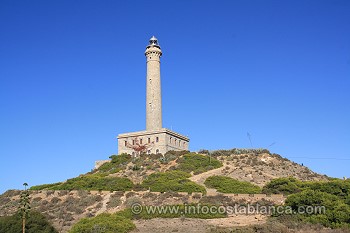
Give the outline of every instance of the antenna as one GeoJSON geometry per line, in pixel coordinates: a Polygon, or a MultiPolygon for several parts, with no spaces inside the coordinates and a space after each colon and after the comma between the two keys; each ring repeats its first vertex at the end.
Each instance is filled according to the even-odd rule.
{"type": "Polygon", "coordinates": [[[253,148],[252,141],[251,140],[251,136],[249,132],[247,132],[247,136],[250,142],[251,147],[253,148]]]}

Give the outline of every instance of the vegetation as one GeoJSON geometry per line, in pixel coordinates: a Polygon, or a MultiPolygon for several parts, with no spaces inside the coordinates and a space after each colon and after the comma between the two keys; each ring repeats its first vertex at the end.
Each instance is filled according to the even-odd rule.
{"type": "Polygon", "coordinates": [[[285,178],[278,178],[271,181],[263,187],[263,193],[270,194],[283,194],[287,195],[297,193],[309,189],[324,192],[335,195],[344,199],[348,198],[350,194],[350,180],[346,180],[334,179],[327,181],[311,181],[303,182],[292,177],[285,178]]]}
{"type": "Polygon", "coordinates": [[[99,190],[122,191],[128,191],[133,188],[133,184],[128,178],[116,177],[108,177],[104,174],[88,174],[90,175],[85,175],[70,179],[63,183],[58,183],[55,185],[34,186],[29,189],[34,190],[39,190],[43,188],[51,190],[99,190]]]}
{"type": "MultiPolygon", "coordinates": [[[[30,211],[26,220],[26,233],[57,233],[57,232],[54,228],[41,213],[33,211],[30,211]]],[[[0,217],[0,233],[17,233],[22,232],[22,213],[18,212],[17,213],[11,216],[0,217]]]]}
{"type": "MultiPolygon", "coordinates": [[[[73,226],[69,233],[88,233],[93,232],[116,233],[125,233],[130,231],[136,228],[132,221],[132,220],[137,219],[169,218],[177,218],[181,217],[194,218],[208,219],[217,218],[222,218],[227,217],[226,213],[222,213],[218,210],[217,213],[210,213],[210,211],[197,211],[197,205],[167,205],[165,206],[141,206],[142,211],[138,214],[132,213],[131,209],[126,209],[113,214],[109,214],[105,213],[92,218],[86,218],[81,220],[73,226]]],[[[214,205],[205,204],[201,204],[202,209],[210,209],[214,205]]]]}
{"type": "MultiPolygon", "coordinates": [[[[215,157],[220,156],[229,156],[233,155],[252,154],[260,154],[264,153],[271,154],[269,150],[265,149],[246,149],[232,148],[234,149],[226,150],[216,150],[211,152],[211,155],[215,157]]],[[[199,151],[199,153],[208,154],[209,154],[209,151],[203,149],[199,151]]]]}
{"type": "Polygon", "coordinates": [[[184,155],[177,160],[178,165],[176,169],[181,171],[188,172],[188,173],[192,172],[196,174],[202,173],[222,166],[222,163],[216,159],[209,156],[192,153],[184,155]]]}
{"type": "Polygon", "coordinates": [[[53,189],[51,188],[62,184],[62,182],[57,182],[59,183],[45,184],[33,186],[29,189],[32,190],[43,190],[47,189],[48,190],[53,189]]]}
{"type": "Polygon", "coordinates": [[[239,181],[235,179],[229,177],[223,176],[211,176],[206,179],[205,184],[208,188],[213,188],[217,189],[217,191],[224,193],[237,193],[237,194],[241,193],[250,194],[261,193],[261,189],[259,186],[249,183],[250,182],[239,181]]]}
{"type": "Polygon", "coordinates": [[[302,190],[302,182],[293,177],[285,177],[283,178],[278,178],[271,181],[263,187],[263,188],[262,192],[266,194],[283,194],[287,195],[299,192],[302,190]]]}
{"type": "Polygon", "coordinates": [[[136,228],[132,221],[129,219],[121,215],[104,213],[92,218],[86,218],[81,220],[76,224],[75,224],[69,232],[70,233],[89,233],[93,232],[116,233],[126,233],[136,228]]]}
{"type": "Polygon", "coordinates": [[[328,193],[316,190],[317,191],[308,189],[299,193],[290,195],[287,199],[285,205],[292,207],[292,210],[296,212],[301,209],[305,209],[308,205],[314,207],[315,212],[304,214],[306,213],[300,213],[296,215],[300,220],[309,222],[314,223],[319,223],[327,227],[337,228],[342,227],[350,227],[350,206],[343,201],[345,200],[338,196],[328,193]]]}
{"type": "Polygon", "coordinates": [[[124,153],[120,155],[113,155],[109,157],[112,160],[109,162],[107,162],[101,165],[97,170],[100,172],[115,173],[119,171],[124,167],[125,167],[127,163],[131,162],[132,158],[132,156],[124,153]]]}
{"type": "Polygon", "coordinates": [[[143,181],[142,186],[144,188],[154,192],[166,192],[170,191],[179,192],[186,192],[190,193],[195,192],[200,192],[204,194],[206,191],[204,187],[189,180],[190,174],[185,172],[179,171],[170,171],[166,172],[153,173],[149,176],[143,181]]]}
{"type": "Polygon", "coordinates": [[[28,184],[26,183],[24,183],[25,190],[21,192],[20,196],[19,209],[20,212],[22,217],[22,231],[25,232],[26,221],[31,208],[30,204],[30,200],[29,193],[27,189],[28,184]]]}
{"type": "MultiPolygon", "coordinates": [[[[291,177],[287,178],[280,178],[273,180],[263,188],[263,192],[268,194],[277,193],[287,194],[289,195],[286,200],[285,205],[291,207],[293,212],[298,213],[292,217],[299,221],[306,222],[310,222],[316,224],[321,224],[326,227],[337,228],[341,227],[350,228],[350,180],[333,179],[328,181],[311,181],[303,182],[291,177]],[[313,212],[309,213],[300,213],[298,210],[307,208],[315,208],[313,212]],[[324,210],[320,208],[324,206],[324,210]]],[[[285,215],[281,215],[281,216],[285,217],[285,215]]]]}

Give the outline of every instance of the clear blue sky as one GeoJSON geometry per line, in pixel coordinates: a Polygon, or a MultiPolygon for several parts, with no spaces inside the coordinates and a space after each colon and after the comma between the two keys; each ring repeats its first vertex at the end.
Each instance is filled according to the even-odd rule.
{"type": "Polygon", "coordinates": [[[86,172],[93,168],[95,160],[107,159],[111,155],[117,153],[117,134],[145,129],[145,75],[146,69],[144,51],[150,37],[154,35],[158,38],[163,51],[161,72],[162,80],[164,126],[191,137],[190,150],[205,149],[251,148],[247,133],[251,135],[253,147],[267,148],[276,153],[308,166],[316,172],[336,177],[350,176],[350,7],[349,0],[235,1],[25,1],[1,0],[0,8],[0,194],[8,189],[21,188],[24,182],[34,185],[62,181],[86,172]]]}

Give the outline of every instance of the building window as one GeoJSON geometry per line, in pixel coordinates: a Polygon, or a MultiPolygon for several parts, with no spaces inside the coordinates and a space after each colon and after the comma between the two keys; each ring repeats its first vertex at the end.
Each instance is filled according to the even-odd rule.
{"type": "Polygon", "coordinates": [[[159,137],[156,137],[156,142],[159,142],[159,137]]]}
{"type": "Polygon", "coordinates": [[[181,140],[179,140],[179,148],[181,145],[181,140]]]}
{"type": "Polygon", "coordinates": [[[142,139],[140,139],[140,144],[142,144],[142,139]]]}
{"type": "Polygon", "coordinates": [[[148,143],[152,142],[151,141],[150,137],[149,139],[148,137],[148,143]]]}
{"type": "Polygon", "coordinates": [[[124,146],[127,146],[127,141],[124,141],[124,146]]]}
{"type": "Polygon", "coordinates": [[[135,145],[135,140],[132,140],[132,144],[135,145]]]}
{"type": "Polygon", "coordinates": [[[170,144],[172,141],[172,137],[170,137],[170,142],[169,140],[170,144]]]}
{"type": "Polygon", "coordinates": [[[183,146],[185,149],[185,145],[186,145],[184,141],[183,146]]]}
{"type": "Polygon", "coordinates": [[[156,149],[156,154],[160,153],[159,152],[159,149],[156,149]]]}
{"type": "Polygon", "coordinates": [[[148,150],[147,153],[150,154],[151,154],[151,150],[148,150]]]}
{"type": "Polygon", "coordinates": [[[176,147],[177,140],[176,138],[174,143],[175,145],[176,147]]]}

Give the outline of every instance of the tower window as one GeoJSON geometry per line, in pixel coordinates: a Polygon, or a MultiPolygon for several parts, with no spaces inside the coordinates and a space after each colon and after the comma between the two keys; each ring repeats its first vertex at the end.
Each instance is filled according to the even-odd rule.
{"type": "Polygon", "coordinates": [[[140,144],[142,144],[142,139],[140,139],[140,144]]]}
{"type": "Polygon", "coordinates": [[[149,139],[148,137],[148,143],[152,142],[151,141],[150,137],[149,139]]]}
{"type": "Polygon", "coordinates": [[[159,137],[156,137],[156,142],[159,142],[159,137]]]}
{"type": "Polygon", "coordinates": [[[132,144],[135,145],[135,140],[132,140],[132,144]]]}
{"type": "Polygon", "coordinates": [[[127,141],[124,141],[124,146],[127,146],[127,141]]]}

